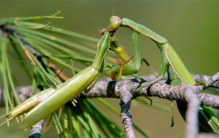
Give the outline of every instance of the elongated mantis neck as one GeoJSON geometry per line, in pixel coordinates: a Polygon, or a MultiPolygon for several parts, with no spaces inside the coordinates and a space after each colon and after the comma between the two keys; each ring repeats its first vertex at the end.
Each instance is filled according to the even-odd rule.
{"type": "Polygon", "coordinates": [[[99,70],[101,67],[102,62],[105,55],[110,45],[110,36],[109,32],[105,32],[98,44],[98,47],[96,55],[94,60],[92,66],[94,69],[99,70]]]}

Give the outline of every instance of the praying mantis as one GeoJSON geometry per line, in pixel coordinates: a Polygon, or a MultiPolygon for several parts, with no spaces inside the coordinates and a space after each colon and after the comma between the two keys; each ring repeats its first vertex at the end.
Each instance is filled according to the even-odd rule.
{"type": "MultiPolygon", "coordinates": [[[[112,16],[110,19],[110,23],[109,28],[105,29],[113,34],[120,28],[118,27],[126,27],[130,28],[133,31],[146,36],[153,40],[161,51],[162,59],[162,63],[160,69],[158,73],[158,77],[146,85],[141,87],[136,90],[139,91],[144,88],[149,86],[160,80],[164,77],[165,73],[168,72],[170,83],[172,85],[182,85],[180,84],[189,85],[195,85],[196,83],[183,63],[175,51],[164,37],[161,36],[148,28],[129,19],[125,18],[121,19],[120,17],[116,16],[112,16]]],[[[200,131],[205,132],[214,132],[218,134],[219,134],[219,122],[211,108],[206,107],[204,106],[200,106],[199,109],[199,120],[200,131]]],[[[181,106],[186,106],[186,102],[182,104],[182,101],[177,101],[178,106],[181,102],[181,106]]],[[[181,114],[184,118],[185,111],[180,111],[181,114]]],[[[181,108],[178,109],[181,110],[181,108]]]]}
{"type": "MultiPolygon", "coordinates": [[[[55,86],[57,88],[50,88],[46,89],[39,93],[31,97],[13,109],[7,114],[0,117],[0,118],[4,117],[8,118],[1,125],[20,115],[25,113],[29,111],[30,112],[26,115],[21,128],[27,128],[31,126],[37,122],[50,114],[65,103],[71,99],[92,83],[94,79],[99,71],[102,64],[103,60],[106,56],[106,51],[108,51],[109,45],[109,41],[111,42],[110,47],[117,55],[121,59],[126,63],[122,65],[114,65],[109,68],[113,71],[111,77],[116,79],[116,80],[120,79],[121,75],[130,75],[136,73],[140,70],[140,60],[138,60],[140,57],[139,50],[140,52],[138,40],[137,33],[133,31],[132,37],[133,43],[135,49],[134,56],[135,61],[133,63],[131,59],[118,43],[115,37],[109,36],[109,32],[104,32],[102,38],[99,42],[98,50],[96,54],[96,57],[92,65],[79,73],[74,77],[63,83],[59,85],[55,86]],[[65,93],[65,98],[60,98],[60,95],[64,95],[61,93],[65,93]],[[83,84],[81,83],[78,87],[78,82],[83,79],[83,84]],[[87,76],[87,78],[85,77],[82,78],[82,76],[87,76]],[[77,84],[77,88],[75,88],[76,86],[77,84]]],[[[17,39],[17,42],[23,47],[24,43],[29,43],[22,39],[15,33],[13,39],[17,39]]],[[[34,27],[39,25],[34,24],[30,24],[32,28],[38,28],[38,29],[46,27],[48,25],[42,25],[39,27],[34,27]]],[[[55,16],[59,13],[56,13],[50,17],[49,15],[48,18],[59,18],[55,16]]],[[[26,20],[29,20],[33,18],[23,18],[26,20]]],[[[38,19],[38,17],[33,19],[38,19]]]]}
{"type": "MultiPolygon", "coordinates": [[[[92,65],[86,68],[77,74],[73,77],[62,84],[58,86],[58,88],[43,101],[41,102],[31,110],[28,113],[25,117],[21,126],[19,127],[24,128],[28,128],[40,120],[44,118],[53,112],[57,109],[82,91],[93,82],[99,71],[100,70],[103,59],[110,45],[109,44],[110,40],[110,36],[108,32],[106,32],[102,37],[98,45],[98,48],[96,56],[92,65]],[[79,84],[77,83],[80,82],[79,84]],[[61,97],[59,96],[62,95],[61,97]],[[53,99],[55,98],[56,100],[53,99]]],[[[54,90],[47,90],[45,91],[51,92],[54,90]]],[[[8,116],[11,117],[11,115],[8,116]]],[[[52,89],[54,88],[49,88],[52,89]]]]}
{"type": "Polygon", "coordinates": [[[26,111],[30,110],[27,115],[26,115],[22,124],[20,127],[23,128],[28,128],[40,120],[44,118],[53,112],[68,101],[70,100],[82,91],[93,82],[99,71],[102,63],[103,58],[105,55],[110,45],[109,44],[110,40],[109,38],[110,36],[108,32],[106,32],[101,39],[98,45],[98,48],[96,56],[92,65],[86,68],[70,79],[63,83],[58,86],[55,90],[52,88],[47,89],[42,93],[32,97],[32,99],[29,99],[10,112],[10,113],[5,116],[9,118],[9,120],[21,114],[26,111]],[[45,100],[41,102],[36,100],[38,99],[40,95],[45,95],[45,94],[49,95],[45,100]],[[30,106],[26,106],[29,108],[23,108],[26,103],[27,105],[30,100],[31,102],[33,98],[37,101],[36,102],[32,102],[30,106]],[[70,87],[74,85],[74,88],[70,87]],[[60,99],[60,94],[62,95],[60,99]],[[34,108],[31,110],[29,109],[34,108]],[[18,110],[23,109],[20,111],[18,110]],[[80,82],[80,84],[77,83],[80,82]]]}
{"type": "MultiPolygon", "coordinates": [[[[19,105],[15,108],[9,113],[1,117],[1,118],[6,116],[8,119],[4,122],[1,125],[18,116],[28,111],[29,111],[25,117],[22,124],[21,124],[20,128],[28,128],[40,120],[44,118],[53,112],[68,101],[78,94],[90,85],[96,77],[101,67],[103,61],[109,48],[113,49],[120,59],[126,62],[121,69],[121,65],[119,66],[111,66],[112,74],[112,78],[120,79],[120,75],[129,75],[138,72],[140,68],[139,67],[140,62],[139,61],[140,54],[135,54],[135,60],[133,63],[130,58],[127,54],[120,46],[116,41],[115,37],[110,39],[110,34],[107,32],[105,32],[102,37],[98,44],[98,49],[93,64],[80,72],[75,76],[63,83],[58,85],[56,89],[52,88],[48,88],[37,94],[31,97],[19,105]],[[111,40],[111,45],[109,44],[111,40]],[[60,94],[62,96],[60,99],[60,94]],[[122,71],[119,70],[122,69],[122,71]],[[77,83],[80,82],[80,84],[77,83]]],[[[135,47],[137,52],[139,52],[139,47],[137,34],[134,30],[132,37],[134,47],[135,47]]]]}

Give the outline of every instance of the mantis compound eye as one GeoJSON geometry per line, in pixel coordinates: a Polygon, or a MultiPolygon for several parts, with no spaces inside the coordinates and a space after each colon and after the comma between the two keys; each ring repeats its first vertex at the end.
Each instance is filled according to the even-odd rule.
{"type": "Polygon", "coordinates": [[[117,30],[121,23],[121,18],[118,16],[112,16],[110,19],[110,26],[109,27],[110,31],[112,31],[117,30]]]}

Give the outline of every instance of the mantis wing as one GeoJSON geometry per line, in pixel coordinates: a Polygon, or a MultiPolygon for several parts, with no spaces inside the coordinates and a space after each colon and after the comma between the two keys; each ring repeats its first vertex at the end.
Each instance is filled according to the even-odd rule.
{"type": "Polygon", "coordinates": [[[184,84],[188,85],[189,84],[193,85],[196,84],[196,83],[185,66],[184,65],[183,63],[175,51],[171,46],[167,46],[165,49],[165,53],[167,58],[169,62],[169,63],[173,69],[174,71],[184,84]]]}

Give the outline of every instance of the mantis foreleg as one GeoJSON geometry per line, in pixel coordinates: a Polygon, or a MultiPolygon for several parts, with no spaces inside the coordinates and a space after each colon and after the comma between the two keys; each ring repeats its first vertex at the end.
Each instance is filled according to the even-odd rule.
{"type": "Polygon", "coordinates": [[[152,71],[152,72],[156,77],[156,74],[152,67],[150,67],[150,66],[146,59],[141,59],[140,52],[140,46],[138,38],[139,33],[133,29],[131,38],[134,49],[134,61],[131,60],[131,59],[127,54],[121,47],[117,41],[115,37],[116,36],[112,36],[115,38],[112,40],[111,39],[111,44],[110,48],[117,54],[117,56],[125,62],[125,64],[118,66],[119,65],[114,65],[111,70],[112,70],[111,77],[114,80],[119,80],[122,74],[123,75],[131,75],[139,72],[141,67],[142,62],[145,62],[147,66],[149,66],[152,71]]]}

